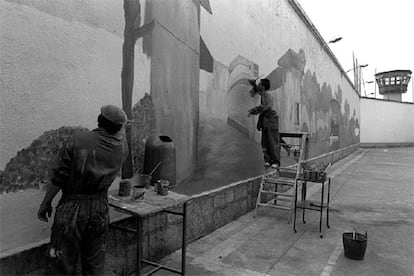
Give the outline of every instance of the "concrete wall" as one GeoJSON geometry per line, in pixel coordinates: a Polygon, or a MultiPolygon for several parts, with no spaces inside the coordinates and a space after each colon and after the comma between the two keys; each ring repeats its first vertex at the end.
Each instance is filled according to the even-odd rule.
{"type": "MultiPolygon", "coordinates": [[[[81,125],[90,129],[96,127],[96,119],[102,104],[112,104],[121,105],[121,79],[123,28],[124,23],[122,1],[7,1],[1,0],[0,39],[2,48],[0,57],[1,69],[0,73],[1,85],[0,122],[0,170],[3,170],[12,157],[20,150],[28,146],[45,131],[57,129],[63,126],[76,126],[81,125]]],[[[150,61],[142,52],[142,42],[136,45],[134,103],[144,96],[145,92],[150,92],[150,61]]]]}
{"type": "MultiPolygon", "coordinates": [[[[38,173],[49,170],[58,152],[27,151],[42,143],[42,148],[63,144],[62,137],[56,135],[45,144],[41,142],[45,133],[54,133],[62,127],[82,126],[91,129],[96,127],[100,107],[105,104],[121,105],[121,80],[124,13],[122,1],[68,1],[0,0],[1,12],[1,23],[0,39],[2,47],[0,61],[1,65],[0,142],[0,191],[37,187],[48,181],[48,173],[38,173]],[[25,170],[31,163],[43,165],[33,170],[25,170]],[[16,183],[14,178],[17,173],[23,181],[16,183]],[[44,162],[37,157],[45,155],[48,162],[44,162]],[[54,143],[52,139],[57,139],[60,143],[54,143]]],[[[135,49],[135,69],[132,102],[134,111],[133,119],[137,121],[133,126],[134,138],[133,153],[135,169],[142,168],[142,158],[145,139],[153,131],[170,136],[175,143],[177,150],[177,182],[187,178],[194,170],[197,153],[199,58],[199,4],[192,1],[142,1],[140,3],[140,26],[154,19],[156,25],[151,33],[147,33],[137,41],[135,49]]]]}
{"type": "Polygon", "coordinates": [[[365,146],[370,146],[380,145],[384,146],[393,145],[414,145],[414,120],[413,116],[414,112],[414,103],[400,102],[368,98],[361,98],[361,144],[365,146]]]}
{"type": "Polygon", "coordinates": [[[285,132],[306,131],[311,133],[310,156],[317,156],[359,142],[359,120],[360,108],[358,95],[344,72],[296,1],[281,0],[269,1],[231,1],[209,0],[209,9],[201,9],[200,34],[208,50],[201,53],[202,64],[221,64],[221,67],[211,66],[201,67],[200,81],[208,90],[201,89],[200,103],[200,112],[219,118],[227,117],[229,125],[237,128],[257,143],[260,139],[260,135],[255,128],[256,118],[246,118],[247,110],[260,102],[258,98],[251,99],[248,94],[250,87],[245,79],[261,76],[269,78],[271,82],[271,94],[274,99],[274,106],[280,117],[280,129],[285,132]],[[227,80],[227,96],[224,101],[223,80],[227,80]],[[208,107],[208,103],[219,103],[219,108],[208,107]],[[228,114],[222,114],[226,109],[228,114]]]}
{"type": "MultiPolygon", "coordinates": [[[[210,191],[192,196],[188,203],[187,212],[187,239],[189,243],[206,235],[226,224],[255,209],[261,176],[241,181],[210,191]]],[[[164,213],[158,213],[143,219],[143,226],[143,250],[144,258],[156,261],[180,248],[181,244],[182,217],[164,213]]],[[[45,253],[47,249],[48,240],[36,243],[0,254],[0,269],[4,275],[41,275],[46,263],[45,253]]],[[[109,235],[109,244],[106,256],[105,267],[105,275],[124,275],[136,270],[136,236],[111,227],[109,235]]],[[[358,149],[358,145],[353,145],[328,153],[321,157],[311,161],[320,164],[325,164],[339,160],[345,157],[358,149]]],[[[114,224],[129,227],[134,229],[136,221],[133,217],[110,222],[114,224]]],[[[284,177],[294,177],[291,173],[286,173],[284,177]]],[[[174,211],[183,212],[180,207],[174,211]]],[[[288,212],[286,212],[286,220],[288,220],[288,212]]],[[[265,196],[261,201],[266,201],[265,196]]],[[[266,176],[272,176],[271,172],[266,176]]]]}
{"type": "MultiPolygon", "coordinates": [[[[146,92],[150,95],[150,111],[154,118],[148,121],[148,125],[134,126],[144,140],[134,140],[135,168],[140,167],[143,144],[148,131],[157,131],[172,138],[177,148],[177,183],[189,177],[197,166],[197,150],[207,147],[198,143],[199,115],[219,120],[229,128],[235,128],[246,135],[251,147],[260,142],[260,134],[255,128],[257,118],[245,116],[248,109],[259,103],[259,98],[249,98],[247,79],[262,76],[270,79],[275,108],[280,115],[280,131],[306,131],[311,133],[310,156],[315,156],[359,142],[359,98],[343,71],[307,17],[295,1],[289,0],[263,1],[210,0],[201,1],[154,1],[140,0],[140,26],[154,20],[155,28],[137,41],[135,52],[135,79],[132,105],[139,105],[146,92]]],[[[45,132],[71,126],[95,127],[100,105],[110,103],[121,105],[121,71],[124,16],[122,3],[118,1],[55,1],[51,4],[44,0],[0,0],[2,15],[1,43],[2,47],[1,64],[1,149],[0,168],[7,177],[9,169],[5,164],[17,162],[14,158],[45,132]]],[[[245,158],[257,159],[261,156],[261,152],[245,158]]],[[[36,156],[26,157],[36,164],[36,156]]],[[[244,148],[236,148],[235,153],[241,152],[244,148]]],[[[145,118],[145,113],[136,116],[145,118]]]]}
{"type": "MultiPolygon", "coordinates": [[[[255,128],[257,118],[246,118],[247,109],[259,103],[259,99],[248,97],[249,87],[245,80],[263,75],[270,79],[275,108],[279,114],[281,131],[309,131],[311,138],[310,156],[318,156],[354,145],[359,142],[359,98],[346,75],[300,7],[293,0],[258,1],[238,0],[182,0],[140,0],[140,25],[154,20],[155,28],[138,40],[135,49],[135,78],[133,95],[134,117],[140,124],[134,124],[134,167],[141,167],[144,140],[150,132],[157,131],[172,138],[176,146],[178,182],[190,176],[197,165],[197,156],[203,156],[198,185],[205,179],[224,185],[246,178],[244,171],[252,175],[263,174],[262,155],[259,144],[260,134],[255,128]],[[201,126],[199,117],[205,118],[201,126]],[[203,130],[204,139],[198,135],[203,130]]],[[[13,185],[13,190],[40,187],[49,180],[48,171],[63,141],[77,126],[94,128],[100,106],[109,103],[121,105],[121,73],[124,18],[122,1],[102,0],[82,1],[0,0],[1,89],[0,116],[0,193],[13,185]]]]}

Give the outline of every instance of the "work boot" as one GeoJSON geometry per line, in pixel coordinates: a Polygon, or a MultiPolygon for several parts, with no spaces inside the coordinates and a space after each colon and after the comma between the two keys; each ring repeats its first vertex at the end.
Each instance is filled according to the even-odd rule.
{"type": "Polygon", "coordinates": [[[279,168],[279,165],[277,164],[273,164],[272,163],[271,168],[275,169],[279,168]]]}

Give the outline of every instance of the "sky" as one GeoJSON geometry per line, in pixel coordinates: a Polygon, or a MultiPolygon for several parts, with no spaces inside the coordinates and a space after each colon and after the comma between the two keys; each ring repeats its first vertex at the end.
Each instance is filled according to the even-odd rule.
{"type": "MultiPolygon", "coordinates": [[[[345,71],[353,68],[353,52],[359,64],[368,64],[362,71],[364,81],[374,81],[372,84],[365,83],[365,92],[362,86],[362,94],[373,98],[376,89],[377,98],[383,98],[378,93],[378,87],[374,88],[375,82],[375,72],[380,72],[392,70],[411,70],[413,74],[406,93],[401,96],[403,101],[413,102],[414,53],[414,0],[408,0],[297,0],[326,42],[338,37],[343,39],[333,44],[328,44],[331,50],[339,61],[345,71]]],[[[347,73],[353,81],[353,71],[347,73]]]]}

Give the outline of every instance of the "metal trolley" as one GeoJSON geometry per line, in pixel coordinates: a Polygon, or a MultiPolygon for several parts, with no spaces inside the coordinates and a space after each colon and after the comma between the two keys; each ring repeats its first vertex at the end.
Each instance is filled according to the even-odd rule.
{"type": "Polygon", "coordinates": [[[329,223],[329,214],[330,192],[330,188],[331,178],[327,177],[325,171],[307,171],[305,170],[303,174],[300,178],[296,179],[295,191],[294,208],[294,220],[293,227],[296,234],[296,219],[297,209],[302,209],[302,221],[305,225],[305,210],[317,211],[320,213],[319,226],[319,230],[320,238],[323,238],[322,230],[322,226],[323,210],[326,209],[326,222],[327,228],[330,228],[329,223]],[[312,201],[306,199],[307,187],[307,182],[311,182],[316,183],[321,185],[321,194],[320,201],[312,201]],[[302,182],[301,200],[299,203],[297,198],[298,190],[298,186],[299,182],[302,182]],[[325,192],[326,186],[327,184],[327,194],[325,197],[325,192]]]}

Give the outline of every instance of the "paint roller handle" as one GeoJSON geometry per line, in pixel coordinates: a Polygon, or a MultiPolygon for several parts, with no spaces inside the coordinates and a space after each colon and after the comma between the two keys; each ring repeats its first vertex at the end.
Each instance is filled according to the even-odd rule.
{"type": "Polygon", "coordinates": [[[248,81],[251,85],[256,86],[256,81],[263,76],[265,75],[263,74],[254,79],[249,79],[248,81]]]}
{"type": "Polygon", "coordinates": [[[149,174],[151,177],[152,175],[161,164],[162,163],[161,160],[149,174]]]}

